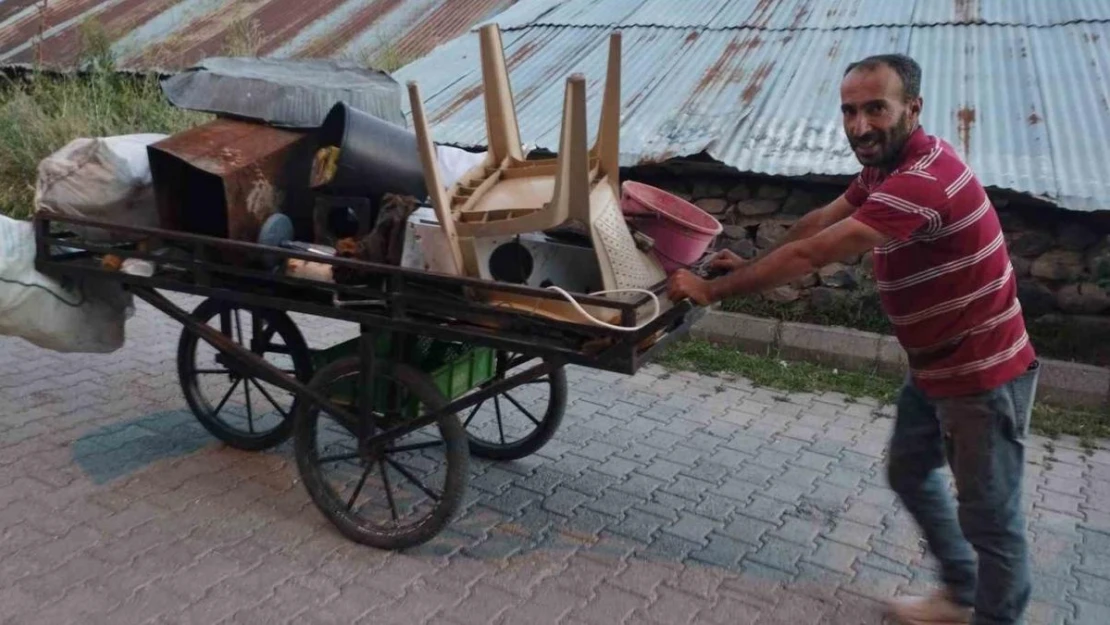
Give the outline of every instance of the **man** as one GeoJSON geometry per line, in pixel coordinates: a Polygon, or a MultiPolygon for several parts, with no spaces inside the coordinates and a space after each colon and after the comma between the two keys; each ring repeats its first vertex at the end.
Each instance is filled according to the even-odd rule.
{"type": "Polygon", "coordinates": [[[948,143],[927,134],[918,124],[923,102],[919,92],[921,71],[915,61],[903,55],[878,55],[848,66],[841,84],[841,107],[846,138],[864,169],[840,198],[800,219],[777,248],[749,264],[727,251],[712,262],[729,273],[708,281],[682,270],[671,276],[669,297],[706,305],[737,294],[761,292],[809,275],[824,265],[873,250],[875,275],[883,306],[908,357],[910,369],[899,396],[888,461],[888,481],[917,522],[940,565],[944,589],[924,598],[900,598],[891,602],[891,610],[903,623],[941,623],[1010,624],[1020,622],[1031,592],[1021,488],[1024,448],[1039,370],[1023,321],[1012,268],[997,216],[977,178],[948,143]],[[958,490],[958,511],[948,495],[940,470],[948,459],[958,490]]]}

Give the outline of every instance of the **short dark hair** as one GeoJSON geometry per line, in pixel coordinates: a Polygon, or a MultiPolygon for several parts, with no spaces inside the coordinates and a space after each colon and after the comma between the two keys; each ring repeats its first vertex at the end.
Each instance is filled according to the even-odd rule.
{"type": "Polygon", "coordinates": [[[849,64],[844,73],[845,76],[855,69],[874,69],[882,65],[886,65],[895,71],[900,77],[903,87],[903,95],[906,100],[917,98],[920,94],[921,79],[922,71],[920,65],[912,58],[903,54],[880,54],[870,56],[858,61],[849,64]]]}

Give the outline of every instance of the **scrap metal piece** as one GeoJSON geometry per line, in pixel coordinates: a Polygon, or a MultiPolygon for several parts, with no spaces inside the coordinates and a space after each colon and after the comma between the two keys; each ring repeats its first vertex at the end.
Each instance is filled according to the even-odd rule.
{"type": "Polygon", "coordinates": [[[148,147],[154,189],[162,228],[242,241],[256,242],[262,225],[273,213],[283,212],[289,215],[298,234],[311,231],[311,212],[296,208],[305,205],[302,194],[308,194],[308,181],[314,149],[314,137],[310,134],[228,119],[218,119],[174,135],[148,147]]]}
{"type": "Polygon", "coordinates": [[[319,127],[332,107],[339,101],[392,123],[405,127],[400,86],[388,73],[367,68],[350,61],[317,58],[293,59],[213,57],[162,81],[162,91],[175,107],[258,121],[277,127],[296,129],[313,129],[319,127]]]}

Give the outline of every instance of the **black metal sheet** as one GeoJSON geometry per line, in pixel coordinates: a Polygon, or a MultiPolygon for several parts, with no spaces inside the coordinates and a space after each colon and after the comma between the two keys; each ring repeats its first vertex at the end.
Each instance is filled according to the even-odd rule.
{"type": "Polygon", "coordinates": [[[353,62],[333,59],[292,59],[213,57],[162,81],[162,90],[172,105],[180,108],[258,121],[280,127],[299,129],[313,129],[319,127],[336,102],[340,102],[405,128],[406,123],[402,110],[402,89],[398,82],[385,72],[369,69],[353,62]]]}

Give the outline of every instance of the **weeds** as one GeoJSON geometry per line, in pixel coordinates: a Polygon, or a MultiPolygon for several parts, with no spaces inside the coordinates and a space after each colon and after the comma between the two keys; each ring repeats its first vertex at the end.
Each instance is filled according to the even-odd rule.
{"type": "Polygon", "coordinates": [[[376,68],[388,73],[395,72],[405,65],[407,61],[394,45],[388,45],[379,51],[372,66],[376,68]]]}
{"type": "Polygon", "coordinates": [[[899,381],[895,378],[849,371],[841,371],[814,364],[801,362],[789,362],[717,347],[707,342],[690,340],[670,348],[659,360],[660,364],[672,368],[690,370],[705,374],[726,372],[740,375],[761,386],[792,392],[813,392],[836,391],[855,398],[871,397],[885,403],[893,401],[899,387],[899,381]]]}
{"type": "Polygon", "coordinates": [[[205,121],[209,116],[174,108],[163,98],[157,76],[127,76],[116,73],[110,38],[93,22],[81,27],[83,55],[80,64],[86,73],[79,76],[58,77],[36,72],[22,80],[6,79],[0,85],[0,214],[26,219],[33,211],[34,186],[39,162],[74,139],[136,133],[173,133],[205,121]]]}
{"type": "Polygon", "coordinates": [[[1110,439],[1110,415],[1103,413],[1065,409],[1040,403],[1035,408],[1032,424],[1032,428],[1041,434],[1051,438],[1057,438],[1062,435],[1074,436],[1080,438],[1080,445],[1089,448],[1094,448],[1094,440],[1101,439],[1110,439]]]}
{"type": "MultiPolygon", "coordinates": [[[[902,381],[898,378],[876,374],[839,370],[811,363],[782,361],[774,357],[755,355],[717,346],[701,340],[690,340],[673,346],[658,359],[659,364],[670,369],[688,370],[709,375],[728,373],[739,375],[748,379],[756,385],[791,392],[839,392],[850,398],[870,397],[884,404],[893,404],[902,381]]],[[[1094,450],[1097,445],[1096,440],[1110,439],[1110,413],[1062,408],[1038,402],[1034,409],[1031,428],[1035,433],[1051,438],[1067,435],[1078,437],[1083,448],[1094,450]]]]}
{"type": "Polygon", "coordinates": [[[222,52],[225,56],[236,57],[257,57],[265,42],[265,35],[261,28],[260,22],[256,19],[238,18],[229,25],[222,52]]]}
{"type": "Polygon", "coordinates": [[[409,62],[410,58],[400,52],[395,42],[389,40],[379,34],[377,45],[365,47],[357,56],[357,62],[367,68],[392,73],[398,70],[409,62]]]}

